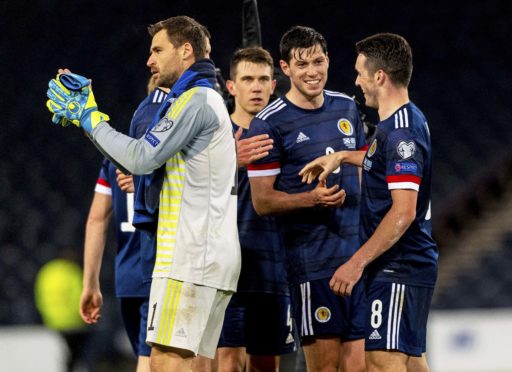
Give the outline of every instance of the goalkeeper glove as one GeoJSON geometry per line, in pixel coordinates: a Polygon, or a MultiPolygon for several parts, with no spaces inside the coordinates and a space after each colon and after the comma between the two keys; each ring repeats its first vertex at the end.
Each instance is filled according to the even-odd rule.
{"type": "MultiPolygon", "coordinates": [[[[70,73],[68,74],[64,74],[60,75],[59,80],[65,87],[72,91],[79,91],[90,84],[90,81],[86,78],[76,74],[70,73]]],[[[62,125],[60,126],[66,127],[72,123],[66,118],[56,114],[52,115],[52,122],[57,125],[62,125]]]]}
{"type": "Polygon", "coordinates": [[[53,123],[64,125],[70,122],[79,127],[81,127],[89,133],[101,122],[109,120],[109,116],[98,111],[94,96],[88,79],[79,75],[73,74],[59,74],[56,79],[52,79],[49,84],[47,107],[54,115],[52,119],[53,123]]]}

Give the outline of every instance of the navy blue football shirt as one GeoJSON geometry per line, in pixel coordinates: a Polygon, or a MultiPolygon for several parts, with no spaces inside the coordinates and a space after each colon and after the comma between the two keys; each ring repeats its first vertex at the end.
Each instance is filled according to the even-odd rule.
{"type": "Polygon", "coordinates": [[[430,208],[431,190],[431,140],[427,122],[422,112],[411,102],[400,108],[388,118],[380,122],[363,161],[363,172],[360,234],[363,243],[369,239],[392,205],[391,190],[398,189],[409,189],[418,191],[416,218],[397,243],[368,266],[365,272],[380,281],[400,282],[404,284],[433,287],[437,276],[438,248],[431,235],[431,212],[430,208]]]}
{"type": "MultiPolygon", "coordinates": [[[[316,182],[311,185],[303,184],[298,174],[304,165],[320,156],[343,150],[358,150],[366,147],[363,128],[355,102],[345,94],[324,90],[324,103],[319,109],[303,109],[293,104],[285,97],[279,98],[255,116],[251,124],[248,136],[266,133],[274,140],[274,146],[268,156],[248,166],[249,177],[268,176],[276,176],[274,188],[290,194],[308,191],[317,186],[316,182]]],[[[357,166],[343,165],[327,178],[327,188],[337,184],[347,192],[346,200],[340,208],[308,208],[277,217],[286,250],[287,267],[290,284],[296,284],[308,281],[330,277],[339,266],[348,260],[359,247],[358,227],[359,221],[360,185],[357,166]]]]}

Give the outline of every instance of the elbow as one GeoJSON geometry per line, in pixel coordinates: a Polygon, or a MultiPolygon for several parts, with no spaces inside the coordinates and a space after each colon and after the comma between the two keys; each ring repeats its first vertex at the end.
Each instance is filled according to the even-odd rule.
{"type": "Polygon", "coordinates": [[[271,210],[266,204],[266,203],[259,201],[253,199],[253,205],[256,212],[259,216],[267,216],[271,215],[271,210]]]}
{"type": "Polygon", "coordinates": [[[404,230],[405,230],[412,224],[416,217],[416,211],[417,210],[413,209],[412,210],[402,211],[402,213],[400,213],[400,217],[399,220],[400,220],[404,230]]]}
{"type": "Polygon", "coordinates": [[[268,210],[266,208],[259,206],[254,205],[254,208],[257,214],[262,217],[263,216],[268,216],[270,214],[268,210]]]}

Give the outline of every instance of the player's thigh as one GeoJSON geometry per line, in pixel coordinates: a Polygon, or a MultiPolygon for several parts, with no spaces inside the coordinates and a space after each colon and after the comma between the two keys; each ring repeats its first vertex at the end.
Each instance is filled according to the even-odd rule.
{"type": "Polygon", "coordinates": [[[409,356],[420,357],[426,350],[426,330],[429,310],[433,292],[432,288],[417,287],[396,283],[370,281],[366,284],[369,307],[367,315],[365,346],[366,351],[384,350],[389,351],[397,351],[409,356]]]}
{"type": "Polygon", "coordinates": [[[221,347],[217,349],[216,359],[217,357],[217,368],[218,372],[242,372],[245,370],[246,360],[246,354],[245,347],[221,347]]]}
{"type": "Polygon", "coordinates": [[[152,346],[156,345],[159,349],[174,348],[190,351],[194,354],[199,354],[213,359],[217,345],[224,317],[224,313],[232,293],[222,291],[212,288],[166,278],[154,278],[152,284],[149,305],[147,340],[152,346]]]}
{"type": "Polygon", "coordinates": [[[367,372],[407,372],[407,362],[408,356],[400,352],[392,351],[388,351],[374,350],[372,351],[366,351],[366,368],[367,372]]]}
{"type": "MultiPolygon", "coordinates": [[[[245,332],[247,353],[251,355],[251,359],[258,356],[275,356],[293,352],[296,348],[296,341],[294,335],[294,322],[292,317],[290,296],[264,293],[244,293],[245,317],[245,332]]],[[[263,364],[271,360],[275,360],[275,358],[260,358],[263,364]]]]}
{"type": "Polygon", "coordinates": [[[361,339],[342,341],[340,349],[340,371],[347,372],[366,372],[365,359],[364,340],[362,337],[361,339]]]}
{"type": "Polygon", "coordinates": [[[271,371],[278,372],[279,370],[279,366],[280,356],[276,355],[247,355],[247,363],[246,372],[273,372],[271,371]]]}
{"type": "Polygon", "coordinates": [[[339,368],[340,348],[340,339],[337,337],[325,337],[319,336],[314,338],[308,338],[304,340],[302,345],[308,371],[336,372],[339,368]]]}
{"type": "Polygon", "coordinates": [[[150,359],[150,370],[153,372],[190,372],[195,355],[192,351],[180,348],[166,346],[154,343],[152,347],[150,359]]]}

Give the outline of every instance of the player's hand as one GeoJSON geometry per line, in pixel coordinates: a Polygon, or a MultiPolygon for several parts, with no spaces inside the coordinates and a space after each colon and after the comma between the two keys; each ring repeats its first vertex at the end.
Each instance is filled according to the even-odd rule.
{"type": "Polygon", "coordinates": [[[55,117],[61,117],[66,119],[75,125],[81,127],[89,133],[101,122],[110,120],[108,115],[99,112],[95,100],[89,80],[82,76],[70,73],[62,73],[57,75],[57,78],[50,81],[47,93],[48,98],[47,107],[54,115],[51,122],[62,124],[62,122],[55,117]]]}
{"type": "Polygon", "coordinates": [[[313,198],[313,204],[316,206],[335,208],[340,207],[344,203],[346,196],[346,190],[340,189],[339,185],[335,185],[329,188],[326,187],[326,181],[320,181],[316,187],[311,191],[311,195],[313,198]]]}
{"type": "Polygon", "coordinates": [[[350,296],[355,285],[360,279],[362,275],[363,269],[359,268],[351,259],[338,268],[332,277],[329,284],[331,289],[336,295],[343,296],[350,296]]]}
{"type": "Polygon", "coordinates": [[[340,162],[336,154],[328,154],[330,155],[325,155],[318,158],[309,163],[301,169],[298,176],[302,176],[302,181],[310,185],[317,176],[319,181],[325,181],[328,175],[338,168],[340,166],[340,162]]]}
{"type": "Polygon", "coordinates": [[[237,151],[238,167],[243,167],[268,155],[270,150],[273,148],[273,140],[266,134],[257,135],[252,137],[239,140],[244,130],[240,127],[235,134],[235,137],[237,145],[237,151]]]}
{"type": "Polygon", "coordinates": [[[121,190],[127,193],[134,193],[134,187],[133,176],[131,175],[127,175],[123,173],[118,169],[116,169],[116,180],[118,185],[121,190]]]}
{"type": "Polygon", "coordinates": [[[101,317],[101,308],[103,303],[101,291],[97,290],[92,290],[84,288],[81,295],[80,302],[80,314],[83,320],[88,324],[94,324],[98,322],[101,317]]]}

